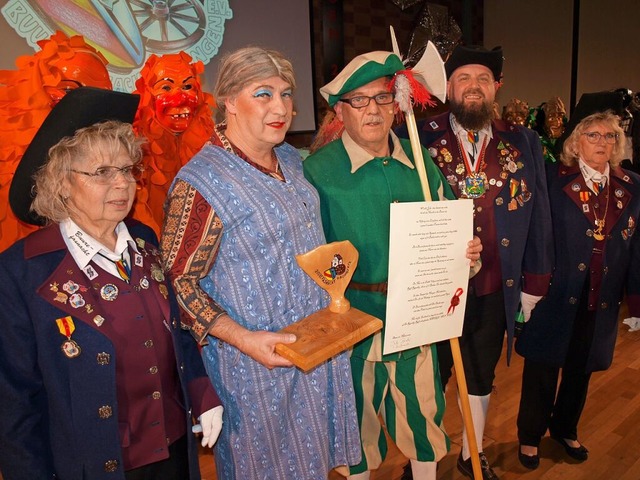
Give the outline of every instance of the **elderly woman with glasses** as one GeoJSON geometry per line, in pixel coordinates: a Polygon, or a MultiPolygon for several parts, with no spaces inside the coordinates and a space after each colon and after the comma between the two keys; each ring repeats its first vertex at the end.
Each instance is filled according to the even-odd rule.
{"type": "Polygon", "coordinates": [[[94,89],[77,89],[65,96],[45,121],[22,160],[10,192],[12,207],[20,219],[48,225],[19,241],[0,255],[0,469],[5,480],[31,478],[153,480],[200,479],[192,416],[199,417],[206,444],[211,448],[221,428],[222,406],[207,377],[199,352],[188,331],[180,329],[178,304],[163,273],[155,236],[149,227],[125,219],[131,209],[141,173],[141,147],[129,123],[113,120],[93,124],[105,118],[133,121],[138,96],[94,89]],[[35,171],[35,186],[30,185],[35,171]],[[28,193],[35,191],[33,202],[28,193]]]}
{"type": "Polygon", "coordinates": [[[624,149],[624,134],[619,125],[619,118],[610,111],[590,114],[580,121],[564,143],[561,163],[547,165],[547,177],[555,243],[555,267],[548,295],[537,304],[516,343],[516,351],[525,357],[520,408],[517,423],[520,446],[519,459],[526,468],[535,469],[539,464],[538,446],[547,429],[569,456],[580,462],[587,460],[589,451],[578,439],[577,427],[585,404],[591,373],[608,369],[612,361],[617,333],[620,304],[626,290],[629,310],[632,316],[640,317],[640,240],[635,232],[640,212],[640,176],[619,167],[624,149]],[[561,369],[562,374],[559,386],[557,381],[561,369]]]}

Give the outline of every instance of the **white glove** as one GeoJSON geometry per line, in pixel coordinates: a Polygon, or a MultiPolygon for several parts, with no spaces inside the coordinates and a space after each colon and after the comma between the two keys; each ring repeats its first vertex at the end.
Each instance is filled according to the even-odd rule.
{"type": "Polygon", "coordinates": [[[636,317],[631,317],[623,320],[623,323],[629,326],[629,332],[640,330],[640,318],[636,317]]]}
{"type": "Polygon", "coordinates": [[[525,324],[530,318],[533,310],[538,302],[543,296],[537,296],[528,294],[524,292],[521,292],[521,305],[525,324]]]}
{"type": "Polygon", "coordinates": [[[223,406],[219,405],[201,414],[198,418],[199,424],[194,425],[192,428],[192,433],[198,433],[202,432],[202,437],[201,446],[212,448],[218,437],[222,428],[223,421],[222,417],[223,413],[223,406]]]}

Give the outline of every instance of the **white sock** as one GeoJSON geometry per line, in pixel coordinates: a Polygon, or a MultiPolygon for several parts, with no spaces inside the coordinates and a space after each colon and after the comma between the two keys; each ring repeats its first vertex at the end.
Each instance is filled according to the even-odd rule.
{"type": "MultiPolygon", "coordinates": [[[[468,396],[475,434],[478,452],[482,452],[483,448],[482,444],[484,431],[487,415],[490,397],[490,395],[480,396],[470,395],[468,396]]],[[[463,435],[462,458],[466,460],[471,457],[466,429],[463,423],[463,435]]],[[[460,404],[460,399],[458,398],[459,406],[460,404]]]]}
{"type": "Polygon", "coordinates": [[[347,480],[369,480],[370,478],[370,471],[366,471],[364,472],[347,476],[347,480]]]}
{"type": "Polygon", "coordinates": [[[428,462],[420,461],[412,459],[410,460],[413,477],[414,480],[436,480],[436,474],[437,462],[432,461],[428,462]]]}

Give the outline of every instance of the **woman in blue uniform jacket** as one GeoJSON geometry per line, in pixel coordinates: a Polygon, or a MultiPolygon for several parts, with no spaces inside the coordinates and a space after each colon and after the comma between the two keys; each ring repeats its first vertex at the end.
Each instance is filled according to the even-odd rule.
{"type": "Polygon", "coordinates": [[[138,222],[123,222],[133,203],[137,182],[142,172],[141,149],[130,124],[112,121],[91,125],[102,118],[125,118],[131,122],[137,105],[137,96],[84,88],[67,94],[50,114],[24,156],[12,187],[12,206],[22,220],[38,222],[46,218],[48,225],[13,245],[0,255],[0,452],[0,470],[5,480],[40,479],[120,479],[200,479],[196,447],[192,432],[192,414],[200,418],[207,445],[212,446],[221,426],[221,404],[207,377],[195,343],[178,321],[178,306],[163,273],[153,231],[138,222]],[[36,196],[31,207],[40,217],[29,215],[32,174],[46,157],[47,147],[55,143],[44,166],[35,173],[36,196]],[[111,108],[121,109],[115,116],[111,108]]]}
{"type": "Polygon", "coordinates": [[[619,307],[626,289],[631,316],[640,317],[640,238],[634,233],[640,214],[640,177],[619,167],[624,150],[625,137],[617,116],[609,111],[586,116],[576,127],[564,143],[561,164],[548,165],[547,178],[552,214],[556,263],[548,295],[538,303],[516,343],[516,351],[525,357],[520,407],[517,424],[520,446],[519,459],[527,467],[533,469],[539,465],[538,444],[548,428],[552,438],[559,442],[568,455],[579,461],[587,460],[588,451],[578,440],[577,427],[586,399],[591,372],[606,370],[612,362],[617,332],[619,307]],[[562,378],[558,388],[557,381],[561,368],[562,378]]]}

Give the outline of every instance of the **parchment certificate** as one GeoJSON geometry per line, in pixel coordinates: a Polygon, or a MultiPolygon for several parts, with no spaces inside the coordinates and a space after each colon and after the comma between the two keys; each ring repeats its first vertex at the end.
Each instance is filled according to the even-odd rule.
{"type": "Polygon", "coordinates": [[[387,354],[461,335],[463,323],[469,276],[469,261],[466,257],[467,244],[473,237],[473,202],[469,199],[450,201],[391,203],[390,248],[386,321],[383,353],[387,354]]]}

